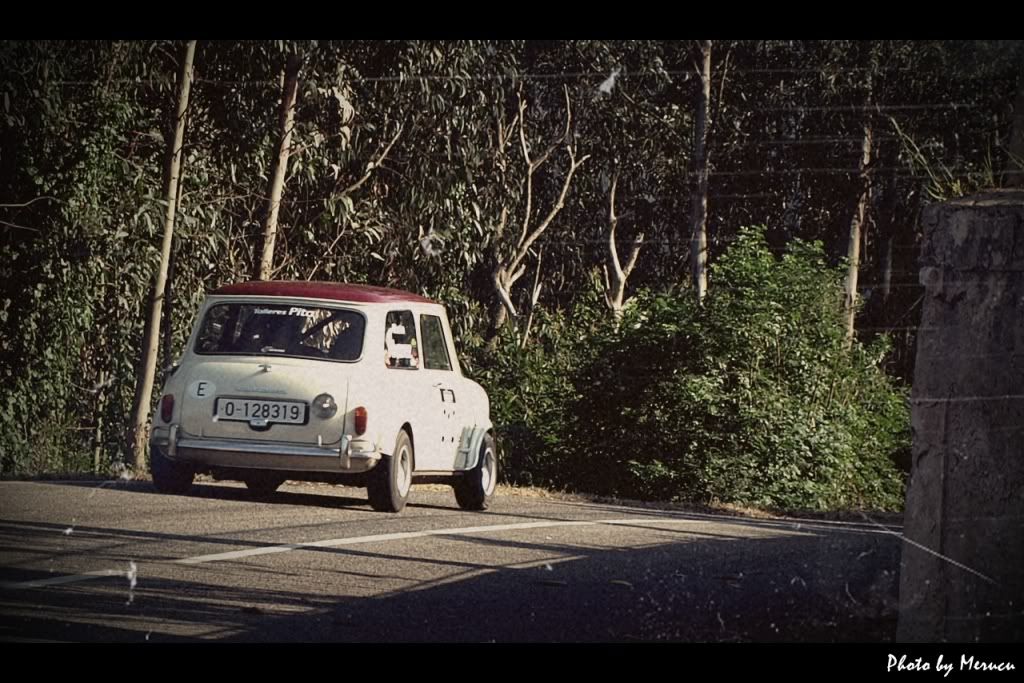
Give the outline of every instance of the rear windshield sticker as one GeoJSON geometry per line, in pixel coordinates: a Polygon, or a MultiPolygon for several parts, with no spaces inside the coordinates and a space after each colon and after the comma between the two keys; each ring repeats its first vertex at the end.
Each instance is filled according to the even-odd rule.
{"type": "Polygon", "coordinates": [[[292,307],[287,310],[283,309],[257,308],[253,311],[256,315],[282,315],[299,316],[308,318],[312,318],[316,317],[316,311],[299,307],[292,307]]]}

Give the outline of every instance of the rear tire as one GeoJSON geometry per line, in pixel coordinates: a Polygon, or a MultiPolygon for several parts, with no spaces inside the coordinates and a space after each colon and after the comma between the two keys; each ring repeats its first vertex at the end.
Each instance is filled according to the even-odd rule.
{"type": "Polygon", "coordinates": [[[477,464],[473,469],[467,472],[453,484],[456,500],[460,508],[467,510],[482,511],[488,509],[495,489],[498,476],[498,463],[494,440],[491,435],[485,435],[481,445],[477,464]]]}
{"type": "Polygon", "coordinates": [[[243,480],[250,492],[257,496],[268,496],[274,493],[284,482],[285,478],[279,475],[267,473],[259,473],[248,476],[243,480]]]}
{"type": "Polygon", "coordinates": [[[153,447],[151,454],[150,467],[154,485],[159,493],[180,495],[187,493],[191,488],[195,474],[194,467],[189,464],[171,460],[164,455],[158,447],[153,447]]]}
{"type": "Polygon", "coordinates": [[[370,505],[375,511],[397,513],[403,510],[408,500],[411,487],[414,458],[413,446],[406,430],[400,430],[392,456],[383,456],[370,473],[370,480],[367,487],[370,505]]]}

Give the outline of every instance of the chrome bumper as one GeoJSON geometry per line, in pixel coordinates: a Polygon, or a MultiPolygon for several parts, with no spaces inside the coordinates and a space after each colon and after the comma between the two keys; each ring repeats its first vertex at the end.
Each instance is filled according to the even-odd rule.
{"type": "Polygon", "coordinates": [[[179,435],[178,425],[172,425],[167,429],[154,430],[150,447],[160,448],[169,459],[219,467],[270,469],[340,473],[356,473],[371,470],[380,459],[381,455],[371,442],[344,435],[339,445],[310,446],[280,443],[256,442],[202,438],[179,435]]]}

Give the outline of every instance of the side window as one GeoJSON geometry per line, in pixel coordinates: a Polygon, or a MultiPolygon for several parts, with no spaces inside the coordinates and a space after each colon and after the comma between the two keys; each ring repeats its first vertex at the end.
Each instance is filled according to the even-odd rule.
{"type": "Polygon", "coordinates": [[[390,368],[402,368],[417,369],[419,365],[419,352],[414,317],[411,311],[392,311],[387,314],[385,325],[385,365],[390,368]]]}
{"type": "Polygon", "coordinates": [[[451,371],[452,367],[440,318],[432,315],[420,315],[420,321],[423,338],[424,367],[428,369],[445,370],[451,371]]]}

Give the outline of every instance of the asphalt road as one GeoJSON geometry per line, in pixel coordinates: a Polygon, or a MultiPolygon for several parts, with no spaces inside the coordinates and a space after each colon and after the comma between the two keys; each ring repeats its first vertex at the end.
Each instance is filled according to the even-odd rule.
{"type": "Polygon", "coordinates": [[[895,636],[900,530],[867,520],[854,524],[801,520],[765,520],[563,501],[505,493],[485,514],[459,511],[449,490],[414,489],[411,503],[400,516],[371,511],[363,490],[319,485],[287,485],[271,496],[257,501],[243,486],[225,482],[197,484],[189,496],[160,495],[146,482],[0,482],[0,641],[162,642],[175,641],[267,642],[418,642],[889,641],[895,636]]]}

